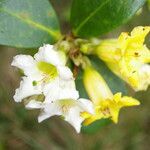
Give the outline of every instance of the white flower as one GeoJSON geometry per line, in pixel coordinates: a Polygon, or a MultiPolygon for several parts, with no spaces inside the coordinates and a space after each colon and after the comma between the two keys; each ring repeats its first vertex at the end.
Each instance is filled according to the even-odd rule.
{"type": "Polygon", "coordinates": [[[38,121],[40,122],[52,116],[56,115],[63,116],[65,120],[69,122],[76,130],[78,132],[80,132],[81,124],[83,122],[84,118],[81,117],[80,113],[83,112],[93,113],[93,106],[91,101],[84,99],[79,99],[79,94],[75,87],[75,84],[72,72],[69,68],[65,66],[66,62],[65,55],[61,51],[56,51],[52,45],[45,45],[40,48],[38,52],[32,57],[28,55],[19,55],[15,56],[12,65],[17,67],[23,71],[25,76],[23,77],[19,88],[15,91],[14,99],[16,102],[20,102],[24,100],[27,109],[39,109],[43,112],[38,116],[38,121]]]}
{"type": "Polygon", "coordinates": [[[140,68],[139,74],[139,78],[141,82],[140,82],[138,87],[140,88],[134,90],[137,90],[135,91],[142,90],[146,90],[150,84],[150,65],[146,64],[143,64],[140,68]]]}
{"type": "Polygon", "coordinates": [[[71,99],[63,99],[57,100],[53,102],[49,103],[45,103],[39,102],[38,103],[34,100],[30,101],[26,106],[29,110],[31,108],[35,108],[39,109],[43,108],[42,113],[39,115],[38,120],[40,122],[46,119],[56,115],[61,116],[63,116],[65,121],[69,122],[76,130],[78,134],[80,132],[81,124],[84,120],[84,118],[79,114],[82,112],[87,112],[91,114],[95,113],[94,112],[93,105],[91,101],[84,99],[83,100],[82,98],[77,100],[71,99]]]}
{"type": "Polygon", "coordinates": [[[45,45],[42,47],[40,47],[38,53],[35,54],[33,59],[33,57],[29,55],[18,55],[14,57],[12,64],[12,66],[15,66],[19,68],[23,71],[25,75],[22,80],[20,84],[20,86],[16,91],[14,96],[14,100],[17,102],[21,102],[23,99],[36,95],[44,94],[45,98],[44,102],[54,101],[54,100],[62,98],[65,99],[76,99],[78,96],[78,91],[76,91],[74,83],[73,75],[71,71],[68,67],[65,66],[66,61],[64,53],[59,51],[56,51],[52,45],[45,45]]]}

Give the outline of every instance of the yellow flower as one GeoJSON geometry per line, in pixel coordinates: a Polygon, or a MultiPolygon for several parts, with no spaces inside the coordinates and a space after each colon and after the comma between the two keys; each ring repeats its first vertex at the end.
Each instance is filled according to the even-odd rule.
{"type": "Polygon", "coordinates": [[[121,93],[116,93],[114,96],[111,91],[102,77],[98,72],[91,67],[89,67],[84,70],[84,74],[83,79],[85,88],[88,94],[94,105],[95,110],[95,114],[93,115],[90,114],[85,112],[81,114],[85,119],[84,124],[87,125],[99,119],[106,118],[110,118],[116,123],[118,122],[118,118],[120,110],[123,107],[139,105],[140,103],[139,101],[131,97],[125,96],[121,97],[121,93]]]}
{"type": "Polygon", "coordinates": [[[150,28],[149,26],[145,27],[140,26],[135,28],[134,28],[130,35],[127,33],[121,33],[121,34],[118,39],[110,39],[102,41],[96,49],[95,52],[98,56],[98,57],[102,59],[113,72],[127,82],[133,89],[137,91],[142,90],[146,90],[148,87],[150,83],[150,66],[147,64],[150,63],[150,52],[149,50],[144,43],[145,38],[148,33],[150,32],[150,28]]]}

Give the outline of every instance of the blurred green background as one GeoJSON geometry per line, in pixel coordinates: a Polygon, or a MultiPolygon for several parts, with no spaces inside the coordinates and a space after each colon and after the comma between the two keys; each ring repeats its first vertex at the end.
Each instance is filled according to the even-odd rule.
{"type": "MultiPolygon", "coordinates": [[[[129,94],[137,98],[141,101],[141,106],[137,107],[129,108],[122,109],[119,120],[119,123],[116,125],[112,123],[106,123],[107,125],[103,127],[103,123],[97,125],[92,130],[93,132],[96,128],[100,129],[95,132],[85,133],[77,134],[73,128],[67,123],[62,120],[58,117],[53,117],[41,123],[37,123],[37,118],[38,112],[34,110],[30,111],[25,109],[23,105],[19,103],[15,103],[12,98],[14,94],[16,88],[19,86],[20,78],[18,71],[10,66],[12,60],[15,55],[19,53],[23,53],[28,54],[33,52],[33,50],[27,50],[10,48],[1,46],[0,49],[0,150],[28,150],[32,149],[39,150],[149,150],[150,148],[150,88],[145,92],[141,92],[135,93],[129,89],[129,94]]],[[[130,31],[134,27],[140,25],[150,25],[150,11],[145,3],[141,15],[136,15],[129,23],[119,28],[108,34],[102,37],[116,37],[123,31],[130,31]]],[[[69,0],[51,0],[51,1],[57,12],[61,25],[63,32],[66,33],[69,31],[70,27],[67,22],[69,19],[69,8],[71,1],[69,0]]],[[[147,42],[150,47],[150,38],[147,38],[147,42]]]]}

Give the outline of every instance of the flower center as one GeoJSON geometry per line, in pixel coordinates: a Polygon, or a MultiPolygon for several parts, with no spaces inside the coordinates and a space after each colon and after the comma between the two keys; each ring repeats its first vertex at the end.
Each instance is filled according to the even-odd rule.
{"type": "Polygon", "coordinates": [[[58,72],[56,67],[53,65],[46,62],[39,62],[37,65],[38,69],[42,72],[44,76],[43,80],[46,82],[51,80],[58,76],[58,72]]]}
{"type": "Polygon", "coordinates": [[[109,116],[110,115],[110,111],[108,107],[101,109],[101,113],[102,112],[104,116],[109,116]]]}
{"type": "Polygon", "coordinates": [[[77,103],[73,100],[69,99],[62,99],[64,100],[60,100],[58,101],[60,106],[61,106],[61,108],[63,112],[63,113],[67,113],[71,107],[75,106],[76,104],[77,103]]]}

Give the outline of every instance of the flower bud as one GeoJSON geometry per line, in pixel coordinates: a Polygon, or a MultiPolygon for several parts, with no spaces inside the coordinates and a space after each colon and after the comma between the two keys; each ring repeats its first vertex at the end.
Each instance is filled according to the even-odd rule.
{"type": "Polygon", "coordinates": [[[83,80],[85,88],[90,98],[93,102],[93,103],[98,104],[99,104],[101,100],[105,99],[112,98],[113,95],[110,90],[107,84],[100,74],[95,70],[91,67],[87,67],[86,69],[85,67],[84,73],[83,80]]]}

